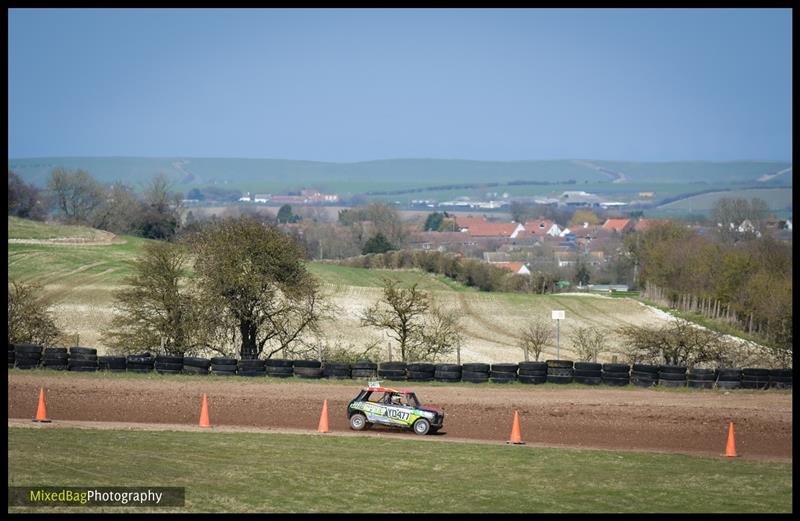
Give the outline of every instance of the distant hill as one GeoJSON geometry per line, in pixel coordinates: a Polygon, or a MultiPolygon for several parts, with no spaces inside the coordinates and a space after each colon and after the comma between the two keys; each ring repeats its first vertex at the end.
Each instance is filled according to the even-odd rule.
{"type": "MultiPolygon", "coordinates": [[[[572,181],[578,184],[672,183],[703,182],[710,184],[765,183],[757,181],[760,177],[778,172],[789,167],[790,163],[761,161],[715,162],[675,162],[653,163],[581,160],[477,161],[453,159],[395,159],[348,163],[340,163],[271,159],[212,158],[78,157],[8,159],[9,168],[29,182],[43,187],[53,167],[61,166],[70,169],[82,168],[104,183],[121,180],[134,185],[144,183],[157,173],[165,173],[181,190],[210,185],[245,191],[279,192],[311,187],[347,195],[375,191],[469,183],[506,183],[516,181],[562,184],[572,181]]],[[[770,178],[767,186],[791,186],[791,174],[770,178]]]]}

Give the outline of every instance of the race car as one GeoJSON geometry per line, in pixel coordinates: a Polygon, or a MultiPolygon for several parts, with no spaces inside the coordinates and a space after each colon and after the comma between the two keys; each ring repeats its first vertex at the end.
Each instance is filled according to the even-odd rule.
{"type": "Polygon", "coordinates": [[[405,389],[401,390],[375,385],[371,385],[362,388],[357,396],[348,404],[347,413],[351,429],[359,431],[369,427],[373,424],[378,424],[402,428],[412,428],[417,435],[424,435],[438,431],[443,426],[444,412],[436,408],[422,406],[413,391],[405,389]]]}

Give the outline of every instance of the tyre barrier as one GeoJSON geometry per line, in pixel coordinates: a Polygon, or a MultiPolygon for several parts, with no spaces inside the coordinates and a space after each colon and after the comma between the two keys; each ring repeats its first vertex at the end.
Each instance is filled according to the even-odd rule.
{"type": "Polygon", "coordinates": [[[599,363],[558,360],[495,364],[477,363],[458,364],[417,362],[413,363],[395,362],[376,363],[363,359],[353,363],[279,359],[249,360],[221,357],[210,358],[153,355],[148,352],[126,356],[98,356],[96,349],[83,347],[61,348],[25,343],[8,343],[8,358],[9,368],[29,369],[41,366],[46,369],[85,372],[101,370],[105,371],[146,373],[155,370],[161,374],[172,374],[266,376],[283,378],[294,376],[301,378],[372,379],[376,377],[386,380],[424,382],[437,381],[441,382],[506,383],[517,381],[528,384],[576,382],[587,385],[602,384],[620,386],[631,384],[642,387],[657,385],[665,387],[686,387],[700,389],[792,389],[793,373],[791,368],[720,368],[716,369],[668,365],[599,363]]]}
{"type": "Polygon", "coordinates": [[[384,362],[379,364],[377,372],[379,377],[392,381],[405,381],[407,377],[406,373],[407,365],[405,362],[384,362]]]}
{"type": "Polygon", "coordinates": [[[122,356],[98,356],[98,370],[102,371],[119,372],[125,372],[127,369],[127,365],[126,358],[122,356]]]}
{"type": "Polygon", "coordinates": [[[44,348],[43,357],[41,363],[42,366],[48,369],[57,370],[67,370],[69,355],[66,348],[50,347],[44,348]]]}
{"type": "Polygon", "coordinates": [[[573,361],[569,360],[546,360],[547,372],[546,380],[548,383],[565,384],[573,382],[574,370],[573,361]]]}
{"type": "Polygon", "coordinates": [[[343,379],[351,379],[351,373],[350,364],[346,362],[325,362],[322,367],[322,376],[326,378],[343,379]]]}
{"type": "Polygon", "coordinates": [[[602,383],[611,386],[626,386],[630,384],[630,365],[626,364],[610,363],[602,364],[602,383]]]}
{"type": "Polygon", "coordinates": [[[407,380],[417,382],[428,382],[434,380],[435,366],[433,363],[409,363],[407,366],[407,380]]]}
{"type": "Polygon", "coordinates": [[[671,365],[659,365],[658,381],[658,385],[664,387],[686,387],[686,375],[687,367],[685,366],[671,365]]]}
{"type": "Polygon", "coordinates": [[[211,374],[221,376],[231,376],[237,374],[237,359],[233,358],[219,357],[212,357],[210,361],[211,374]]]}
{"type": "Polygon", "coordinates": [[[42,353],[42,346],[40,345],[25,343],[18,344],[14,344],[14,363],[16,368],[21,369],[32,369],[38,367],[40,364],[42,353]]]}
{"type": "Polygon", "coordinates": [[[285,378],[293,376],[294,372],[292,360],[284,359],[270,359],[265,360],[266,375],[270,377],[285,378]]]}
{"type": "Polygon", "coordinates": [[[486,383],[489,379],[490,364],[482,363],[468,363],[462,365],[462,381],[473,383],[486,383]]]}
{"type": "Polygon", "coordinates": [[[541,384],[546,382],[547,374],[547,363],[535,361],[533,362],[526,361],[518,363],[518,382],[525,384],[541,384]]]}
{"type": "Polygon", "coordinates": [[[519,366],[518,364],[504,363],[491,364],[490,375],[490,379],[492,383],[509,383],[517,380],[517,373],[519,366]]]}

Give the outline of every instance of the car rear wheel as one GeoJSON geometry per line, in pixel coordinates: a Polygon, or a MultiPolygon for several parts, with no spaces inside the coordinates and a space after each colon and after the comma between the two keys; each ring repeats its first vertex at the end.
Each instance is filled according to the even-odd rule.
{"type": "Polygon", "coordinates": [[[366,425],[366,418],[363,414],[357,413],[351,416],[350,421],[350,425],[351,429],[358,431],[365,429],[366,425]]]}
{"type": "Polygon", "coordinates": [[[429,432],[430,428],[430,423],[425,419],[421,418],[416,421],[413,426],[414,432],[419,435],[425,435],[429,432]]]}

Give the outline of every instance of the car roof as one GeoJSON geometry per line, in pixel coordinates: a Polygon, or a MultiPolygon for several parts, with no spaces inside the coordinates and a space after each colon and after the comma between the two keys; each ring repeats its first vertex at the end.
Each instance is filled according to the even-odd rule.
{"type": "Polygon", "coordinates": [[[403,389],[399,390],[394,388],[384,387],[363,387],[361,391],[385,392],[391,392],[401,394],[415,394],[413,390],[403,389]]]}

